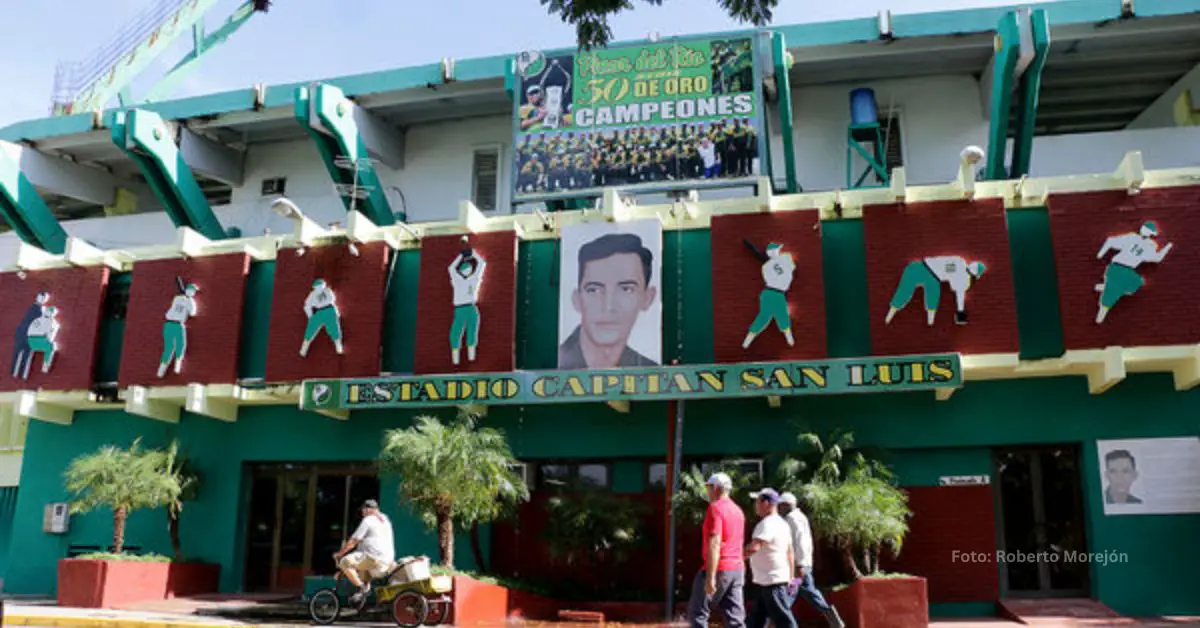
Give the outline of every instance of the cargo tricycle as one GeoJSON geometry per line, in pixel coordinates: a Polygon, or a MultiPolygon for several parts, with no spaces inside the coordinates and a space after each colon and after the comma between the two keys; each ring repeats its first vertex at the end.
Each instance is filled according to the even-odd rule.
{"type": "Polygon", "coordinates": [[[345,617],[359,617],[390,612],[394,622],[402,628],[416,628],[420,626],[437,626],[445,621],[450,612],[452,580],[449,576],[431,576],[427,557],[405,559],[399,562],[384,576],[373,581],[370,592],[353,603],[351,599],[358,589],[341,573],[336,574],[333,586],[319,589],[312,594],[309,600],[309,615],[316,624],[329,625],[345,617]]]}

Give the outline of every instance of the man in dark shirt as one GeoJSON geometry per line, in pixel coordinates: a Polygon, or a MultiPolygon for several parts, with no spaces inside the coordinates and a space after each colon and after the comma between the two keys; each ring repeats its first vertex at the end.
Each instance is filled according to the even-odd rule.
{"type": "Polygon", "coordinates": [[[1135,459],[1129,451],[1121,449],[1108,452],[1105,456],[1105,473],[1108,483],[1108,487],[1105,491],[1105,502],[1109,504],[1143,504],[1142,500],[1131,493],[1132,484],[1137,480],[1138,476],[1135,459]]]}
{"type": "Polygon", "coordinates": [[[43,307],[48,302],[50,295],[46,292],[39,292],[35,298],[35,303],[30,306],[16,328],[14,335],[14,341],[12,359],[12,375],[17,378],[18,373],[25,370],[23,366],[25,362],[33,360],[29,344],[28,329],[31,323],[42,316],[43,307]]]}
{"type": "Polygon", "coordinates": [[[636,234],[617,233],[604,235],[583,245],[578,252],[578,285],[572,296],[572,305],[581,316],[581,323],[560,346],[558,354],[559,369],[611,368],[658,365],[654,361],[631,349],[627,343],[639,315],[653,305],[658,292],[650,285],[653,256],[636,234]]]}

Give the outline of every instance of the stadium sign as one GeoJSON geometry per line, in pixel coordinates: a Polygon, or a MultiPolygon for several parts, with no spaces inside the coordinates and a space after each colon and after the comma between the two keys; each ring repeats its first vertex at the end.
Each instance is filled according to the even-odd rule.
{"type": "Polygon", "coordinates": [[[650,400],[726,398],[927,390],[959,387],[962,382],[961,361],[957,354],[860,358],[819,361],[676,366],[586,371],[519,371],[508,373],[471,373],[455,375],[367,378],[335,380],[304,381],[300,404],[302,409],[320,411],[468,405],[509,405],[650,400]]]}

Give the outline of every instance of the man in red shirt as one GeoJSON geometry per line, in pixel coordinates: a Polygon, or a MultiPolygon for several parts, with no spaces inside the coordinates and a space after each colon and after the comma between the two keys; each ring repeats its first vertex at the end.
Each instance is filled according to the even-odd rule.
{"type": "Polygon", "coordinates": [[[729,497],[732,490],[732,480],[725,473],[716,473],[707,480],[709,502],[702,529],[704,567],[696,574],[688,609],[688,618],[691,628],[707,628],[712,606],[717,604],[724,616],[723,628],[745,628],[745,611],[743,601],[744,573],[745,568],[743,555],[745,528],[744,512],[729,497]]]}

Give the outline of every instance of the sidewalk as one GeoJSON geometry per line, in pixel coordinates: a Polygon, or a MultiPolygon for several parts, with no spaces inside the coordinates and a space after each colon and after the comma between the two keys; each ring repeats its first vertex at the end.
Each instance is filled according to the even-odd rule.
{"type": "Polygon", "coordinates": [[[46,628],[257,628],[258,624],[180,613],[150,612],[98,609],[63,608],[51,605],[4,604],[3,626],[34,626],[46,628]]]}

